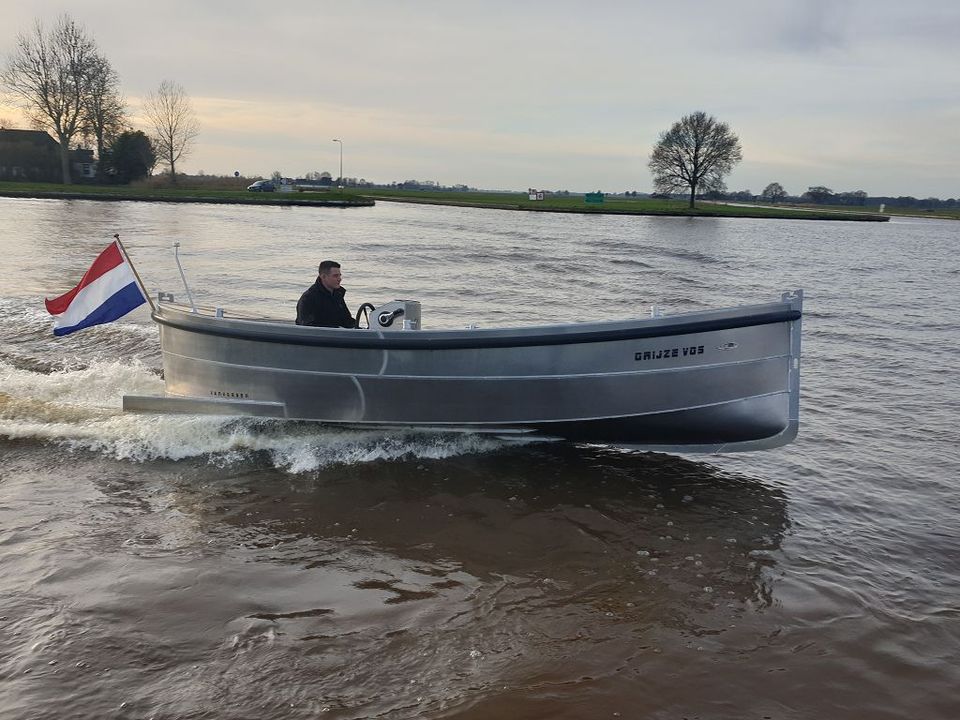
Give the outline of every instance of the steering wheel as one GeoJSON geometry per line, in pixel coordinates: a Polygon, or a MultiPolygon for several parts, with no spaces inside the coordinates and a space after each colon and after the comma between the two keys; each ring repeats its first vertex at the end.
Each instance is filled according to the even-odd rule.
{"type": "Polygon", "coordinates": [[[369,317],[368,312],[375,310],[375,306],[368,302],[366,302],[361,304],[356,313],[355,318],[355,327],[360,328],[361,316],[365,320],[367,329],[369,326],[369,317]]]}

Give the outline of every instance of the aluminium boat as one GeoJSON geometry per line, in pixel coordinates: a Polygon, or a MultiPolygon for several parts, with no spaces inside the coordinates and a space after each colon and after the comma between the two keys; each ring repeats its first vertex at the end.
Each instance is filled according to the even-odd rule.
{"type": "Polygon", "coordinates": [[[124,410],[133,412],[210,414],[273,417],[363,428],[418,428],[528,436],[675,452],[718,452],[767,449],[790,443],[798,433],[803,290],[784,292],[778,301],[665,316],[655,312],[639,319],[506,328],[423,329],[419,302],[398,300],[368,311],[366,329],[306,327],[283,321],[236,316],[222,309],[205,310],[175,302],[173,296],[162,292],[151,316],[159,327],[165,395],[123,397],[124,410]]]}

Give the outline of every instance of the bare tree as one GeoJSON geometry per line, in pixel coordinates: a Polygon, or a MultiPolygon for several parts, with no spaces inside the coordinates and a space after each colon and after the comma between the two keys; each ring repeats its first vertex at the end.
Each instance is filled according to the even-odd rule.
{"type": "Polygon", "coordinates": [[[146,100],[145,109],[148,118],[153,126],[155,134],[153,140],[159,159],[169,167],[172,182],[176,182],[176,163],[183,157],[187,156],[191,150],[200,128],[189,98],[181,86],[171,81],[163,80],[156,93],[151,93],[146,100]]]}
{"type": "Polygon", "coordinates": [[[91,65],[90,84],[84,107],[83,134],[96,144],[97,156],[100,161],[98,168],[102,173],[103,167],[104,151],[116,137],[127,129],[125,118],[125,104],[119,88],[119,77],[105,57],[97,56],[91,65]]]}
{"type": "Polygon", "coordinates": [[[693,208],[698,190],[723,192],[725,186],[723,179],[742,158],[742,152],[739,140],[726,123],[721,123],[700,110],[684,117],[661,135],[652,152],[648,166],[653,174],[654,186],[657,193],[669,193],[689,188],[690,196],[689,206],[693,208]]]}
{"type": "Polygon", "coordinates": [[[54,28],[48,33],[38,19],[31,34],[18,34],[15,50],[9,58],[2,74],[3,83],[8,93],[27,115],[34,127],[53,131],[60,144],[61,166],[64,183],[71,183],[69,151],[71,142],[83,129],[85,103],[89,90],[92,67],[99,56],[95,43],[81,26],[65,14],[61,16],[54,28]]]}

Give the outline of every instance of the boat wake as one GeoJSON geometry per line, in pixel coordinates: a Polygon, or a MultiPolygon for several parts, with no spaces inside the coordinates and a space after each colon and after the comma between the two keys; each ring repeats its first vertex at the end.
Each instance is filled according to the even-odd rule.
{"type": "Polygon", "coordinates": [[[12,440],[54,443],[72,451],[87,451],[120,460],[144,463],[161,460],[201,459],[218,466],[268,465],[290,473],[307,473],[331,466],[414,458],[433,459],[495,451],[519,442],[479,434],[405,430],[374,431],[330,428],[313,423],[271,419],[178,415],[136,415],[122,412],[121,399],[124,394],[163,394],[163,381],[154,370],[138,361],[95,361],[85,367],[43,371],[0,357],[0,436],[12,440]]]}

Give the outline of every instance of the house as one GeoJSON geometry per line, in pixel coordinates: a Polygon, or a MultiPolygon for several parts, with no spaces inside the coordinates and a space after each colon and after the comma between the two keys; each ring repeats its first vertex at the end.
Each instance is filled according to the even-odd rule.
{"type": "Polygon", "coordinates": [[[94,151],[91,149],[78,148],[70,151],[70,163],[72,179],[76,181],[90,180],[96,177],[96,163],[94,159],[94,151]]]}
{"type": "Polygon", "coordinates": [[[62,180],[62,173],[60,161],[60,146],[49,134],[43,131],[0,128],[0,180],[58,182],[62,180]]]}
{"type": "MultiPolygon", "coordinates": [[[[62,182],[63,178],[59,143],[44,131],[0,128],[0,180],[55,182],[62,182]]],[[[70,151],[70,171],[72,180],[87,181],[95,178],[97,166],[92,149],[79,148],[70,151]]]]}

